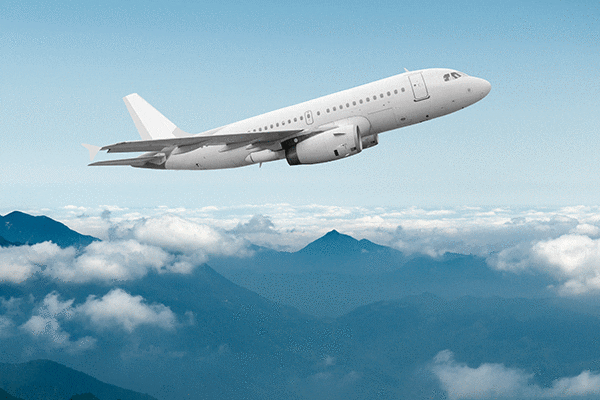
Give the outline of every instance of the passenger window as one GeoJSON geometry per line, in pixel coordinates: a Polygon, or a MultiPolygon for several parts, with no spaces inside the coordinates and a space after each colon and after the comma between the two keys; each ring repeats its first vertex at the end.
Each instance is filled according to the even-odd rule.
{"type": "Polygon", "coordinates": [[[273,129],[273,124],[272,125],[271,123],[270,128],[273,129]]]}
{"type": "Polygon", "coordinates": [[[394,91],[394,94],[398,94],[398,90],[396,88],[394,91]]]}
{"type": "Polygon", "coordinates": [[[359,101],[360,104],[363,104],[363,100],[361,98],[359,101]]]}
{"type": "Polygon", "coordinates": [[[353,106],[356,106],[357,105],[356,101],[353,101],[353,106]]]}
{"type": "Polygon", "coordinates": [[[376,100],[377,98],[377,97],[375,94],[373,97],[373,100],[376,100]]]}
{"type": "Polygon", "coordinates": [[[387,94],[388,97],[391,96],[391,92],[388,91],[387,94]]]}
{"type": "Polygon", "coordinates": [[[336,111],[336,107],[333,107],[333,111],[336,111]]]}
{"type": "Polygon", "coordinates": [[[320,111],[317,111],[317,116],[320,116],[320,111]]]}
{"type": "Polygon", "coordinates": [[[350,107],[349,103],[346,103],[346,107],[349,108],[350,107]]]}
{"type": "Polygon", "coordinates": [[[327,111],[325,112],[330,113],[330,109],[329,108],[325,110],[327,111]]]}
{"type": "Polygon", "coordinates": [[[384,98],[383,92],[381,95],[380,93],[380,98],[384,98]]]}
{"type": "Polygon", "coordinates": [[[303,116],[301,116],[299,117],[301,121],[303,120],[303,116]]]}
{"type": "Polygon", "coordinates": [[[294,118],[294,122],[297,122],[297,118],[294,118]]]}
{"type": "Polygon", "coordinates": [[[400,89],[402,90],[400,91],[405,92],[405,88],[404,87],[400,89]]]}
{"type": "Polygon", "coordinates": [[[370,98],[367,97],[366,100],[368,102],[370,102],[370,98]]]}

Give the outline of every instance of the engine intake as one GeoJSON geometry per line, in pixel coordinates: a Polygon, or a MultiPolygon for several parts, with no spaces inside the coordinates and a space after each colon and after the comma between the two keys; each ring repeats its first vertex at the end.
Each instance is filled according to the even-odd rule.
{"type": "Polygon", "coordinates": [[[362,141],[360,135],[360,130],[357,125],[345,125],[306,138],[294,144],[286,149],[285,154],[289,165],[314,164],[332,161],[360,153],[362,150],[362,141]]]}

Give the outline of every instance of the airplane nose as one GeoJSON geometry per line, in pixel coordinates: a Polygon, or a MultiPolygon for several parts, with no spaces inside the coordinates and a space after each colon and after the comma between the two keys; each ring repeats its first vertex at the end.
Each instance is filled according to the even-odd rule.
{"type": "Polygon", "coordinates": [[[477,78],[476,87],[476,93],[479,93],[481,97],[479,98],[483,99],[486,95],[487,96],[491,90],[491,85],[487,80],[479,78],[477,78]]]}

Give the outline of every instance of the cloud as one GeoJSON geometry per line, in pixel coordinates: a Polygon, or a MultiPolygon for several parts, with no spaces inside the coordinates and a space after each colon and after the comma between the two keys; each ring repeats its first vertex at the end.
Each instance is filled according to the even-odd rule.
{"type": "Polygon", "coordinates": [[[130,227],[123,226],[115,226],[113,230],[113,238],[132,238],[141,243],[158,247],[171,252],[187,254],[195,254],[197,258],[208,254],[219,255],[244,256],[249,254],[247,249],[248,243],[244,240],[227,233],[225,231],[173,215],[168,214],[152,218],[146,218],[135,221],[130,227]]]}
{"type": "Polygon", "coordinates": [[[535,241],[528,243],[522,243],[507,249],[488,259],[488,264],[494,268],[513,272],[530,271],[539,271],[552,275],[559,283],[559,293],[566,295],[578,295],[600,290],[600,239],[593,239],[588,236],[577,234],[566,234],[554,239],[535,241]]]}
{"type": "Polygon", "coordinates": [[[128,280],[135,279],[145,276],[151,270],[163,272],[169,269],[169,263],[174,259],[168,253],[157,247],[141,244],[133,240],[112,242],[94,242],[87,246],[80,255],[74,256],[67,262],[52,263],[45,269],[44,274],[63,281],[83,283],[94,280],[128,280]]]}
{"type": "Polygon", "coordinates": [[[550,267],[550,272],[560,279],[564,281],[560,291],[569,294],[578,294],[600,290],[600,239],[591,239],[590,237],[581,235],[565,235],[555,239],[536,243],[533,247],[532,251],[536,258],[546,265],[550,267]]]}
{"type": "Polygon", "coordinates": [[[231,231],[238,234],[278,234],[273,223],[270,218],[261,214],[257,214],[252,217],[248,222],[244,223],[240,223],[231,231]]]}
{"type": "Polygon", "coordinates": [[[93,348],[96,343],[96,339],[88,336],[72,341],[69,333],[65,332],[62,328],[59,320],[66,320],[71,319],[75,315],[76,311],[72,306],[74,300],[60,301],[59,296],[56,292],[52,292],[45,297],[42,304],[38,309],[36,314],[32,315],[30,319],[20,327],[22,330],[29,333],[33,337],[43,341],[49,344],[51,348],[56,348],[65,349],[70,352],[78,352],[93,348]]]}
{"type": "Polygon", "coordinates": [[[534,374],[529,374],[519,369],[506,368],[503,364],[495,364],[485,363],[476,368],[472,368],[463,363],[456,362],[453,353],[447,349],[436,355],[433,361],[432,370],[450,400],[466,399],[529,398],[547,398],[596,395],[600,394],[600,375],[585,371],[575,377],[568,377],[555,380],[550,387],[541,387],[531,382],[534,374]]]}
{"type": "Polygon", "coordinates": [[[0,248],[0,282],[5,281],[16,283],[21,283],[33,275],[41,270],[41,266],[52,264],[53,265],[61,265],[68,262],[75,256],[75,251],[73,248],[63,249],[50,241],[30,246],[17,246],[5,248],[0,248]]]}
{"type": "Polygon", "coordinates": [[[159,304],[146,305],[142,296],[133,296],[129,294],[121,289],[113,289],[99,300],[96,296],[89,296],[85,303],[77,308],[77,311],[90,318],[93,323],[98,326],[103,328],[107,328],[111,326],[119,326],[129,332],[131,332],[141,325],[146,325],[155,326],[169,330],[174,329],[176,321],[176,317],[169,307],[159,304]]]}
{"type": "Polygon", "coordinates": [[[205,254],[192,252],[188,254],[172,254],[156,246],[140,243],[134,239],[125,240],[94,242],[78,252],[75,248],[62,249],[51,242],[46,242],[30,246],[23,246],[4,248],[0,248],[0,282],[4,281],[16,283],[21,283],[37,273],[65,282],[81,283],[97,281],[132,280],[146,276],[149,272],[190,274],[193,269],[207,260],[205,254]]]}

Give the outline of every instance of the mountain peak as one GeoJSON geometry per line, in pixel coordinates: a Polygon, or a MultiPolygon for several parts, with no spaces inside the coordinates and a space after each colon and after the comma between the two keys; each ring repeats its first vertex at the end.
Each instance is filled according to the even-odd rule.
{"type": "Polygon", "coordinates": [[[341,252],[355,251],[359,245],[359,241],[348,235],[342,234],[336,230],[332,230],[318,239],[310,243],[298,252],[301,254],[319,256],[334,256],[341,252]]]}
{"type": "Polygon", "coordinates": [[[51,241],[61,247],[65,247],[74,246],[78,247],[85,246],[100,239],[94,237],[80,234],[72,230],[65,225],[46,216],[33,216],[20,211],[14,211],[4,216],[0,216],[0,234],[5,240],[14,244],[18,243],[22,243],[31,245],[47,241],[51,241]]]}

